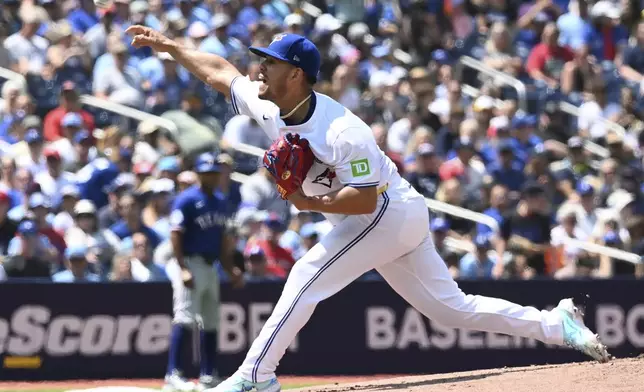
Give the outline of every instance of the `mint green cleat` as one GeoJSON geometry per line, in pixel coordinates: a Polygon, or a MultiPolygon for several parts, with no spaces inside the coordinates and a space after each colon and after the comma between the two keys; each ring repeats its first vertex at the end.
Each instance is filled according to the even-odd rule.
{"type": "Polygon", "coordinates": [[[281,392],[281,386],[276,378],[271,379],[267,381],[255,383],[245,379],[237,373],[236,373],[221,383],[214,388],[204,390],[204,392],[281,392]]]}
{"type": "Polygon", "coordinates": [[[583,314],[574,304],[571,298],[561,300],[556,308],[559,312],[562,318],[564,337],[564,343],[568,346],[577,350],[593,358],[599,362],[604,363],[610,361],[611,357],[607,350],[606,346],[600,342],[599,337],[586,327],[583,321],[583,314]]]}

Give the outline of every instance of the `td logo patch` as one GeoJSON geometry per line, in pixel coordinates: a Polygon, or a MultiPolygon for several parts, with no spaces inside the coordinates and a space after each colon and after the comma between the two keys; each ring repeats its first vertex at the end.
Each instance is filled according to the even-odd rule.
{"type": "Polygon", "coordinates": [[[369,163],[368,159],[364,158],[364,159],[355,160],[350,162],[353,177],[358,177],[365,176],[371,174],[369,163]]]}

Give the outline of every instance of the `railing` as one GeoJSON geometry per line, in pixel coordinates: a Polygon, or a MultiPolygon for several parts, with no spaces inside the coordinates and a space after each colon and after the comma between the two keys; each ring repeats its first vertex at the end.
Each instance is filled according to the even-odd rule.
{"type": "MultiPolygon", "coordinates": [[[[614,122],[605,119],[600,116],[597,120],[607,127],[608,129],[613,131],[623,138],[627,135],[627,130],[620,125],[614,122]]],[[[580,115],[578,107],[568,102],[559,102],[559,109],[564,112],[577,117],[580,115]]]]}
{"type": "Polygon", "coordinates": [[[517,92],[519,104],[519,107],[525,111],[528,111],[527,100],[527,90],[525,84],[517,79],[507,74],[494,69],[471,57],[467,56],[461,56],[458,62],[463,65],[476,70],[482,73],[495,78],[499,82],[514,88],[517,92]]]}
{"type": "MultiPolygon", "coordinates": [[[[158,125],[175,132],[177,128],[174,123],[166,119],[125,106],[87,95],[83,95],[81,99],[84,104],[92,106],[140,121],[147,120],[155,121],[158,125]]],[[[426,205],[433,210],[485,225],[491,228],[494,233],[499,233],[498,223],[492,217],[463,208],[435,200],[426,198],[426,205]]],[[[635,264],[641,263],[641,257],[635,254],[604,246],[575,240],[568,240],[573,244],[581,249],[635,264]]],[[[264,150],[255,146],[244,144],[238,144],[231,147],[237,151],[259,157],[263,156],[264,150]]],[[[0,78],[24,80],[22,76],[14,72],[0,67],[0,78]]],[[[241,173],[232,173],[231,177],[234,181],[244,183],[249,177],[241,173]]],[[[451,240],[453,246],[465,250],[470,248],[460,240],[451,240]]]]}
{"type": "MultiPolygon", "coordinates": [[[[604,159],[610,157],[610,152],[605,148],[591,141],[586,140],[584,144],[584,149],[591,153],[596,155],[604,159]]],[[[480,90],[470,85],[465,84],[461,86],[462,88],[462,93],[471,97],[478,97],[480,93],[480,90]]],[[[503,101],[499,99],[495,99],[495,105],[498,106],[502,105],[503,101]]],[[[576,109],[573,105],[564,102],[560,104],[569,105],[576,109]]],[[[569,110],[571,108],[565,107],[569,110]]],[[[570,113],[563,109],[562,110],[570,113]]],[[[578,114],[578,108],[577,111],[578,114]]]]}
{"type": "MultiPolygon", "coordinates": [[[[527,91],[525,83],[507,74],[489,67],[480,61],[468,56],[462,56],[459,60],[460,64],[469,67],[489,76],[493,77],[499,82],[512,87],[517,91],[519,102],[519,107],[527,111],[527,91]]],[[[611,130],[613,130],[623,138],[627,133],[623,127],[616,123],[599,117],[598,121],[602,123],[611,130]]],[[[567,102],[561,102],[559,105],[560,110],[579,118],[579,108],[567,102]]]]}
{"type": "MultiPolygon", "coordinates": [[[[434,211],[436,211],[485,225],[492,229],[495,234],[498,234],[500,229],[496,220],[490,216],[436,200],[427,198],[425,200],[427,206],[434,211]]],[[[564,242],[577,247],[591,253],[596,253],[635,264],[641,263],[641,257],[635,254],[617,249],[582,241],[572,239],[564,240],[564,242]]],[[[237,151],[260,157],[264,154],[264,150],[251,145],[241,144],[230,146],[237,151]]],[[[472,249],[465,242],[455,239],[449,239],[448,245],[454,248],[467,251],[472,249]]],[[[243,183],[249,177],[240,173],[234,173],[231,177],[234,181],[243,183]]]]}

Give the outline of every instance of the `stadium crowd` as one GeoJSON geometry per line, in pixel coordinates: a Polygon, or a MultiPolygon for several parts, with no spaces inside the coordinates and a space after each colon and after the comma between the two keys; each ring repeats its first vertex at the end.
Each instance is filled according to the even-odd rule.
{"type": "MultiPolygon", "coordinates": [[[[332,228],[320,215],[296,210],[280,199],[266,171],[259,169],[257,157],[234,151],[239,142],[266,149],[271,143],[254,120],[233,114],[228,101],[176,65],[169,55],[131,47],[124,31],[130,24],[145,24],[198,49],[223,56],[252,78],[258,74],[258,59],[247,52],[247,45],[267,45],[275,34],[285,31],[308,35],[318,46],[324,60],[316,91],[332,96],[370,125],[381,149],[396,163],[401,174],[424,196],[486,214],[498,223],[499,230],[453,216],[432,212],[431,227],[437,247],[455,277],[478,279],[497,278],[643,276],[641,266],[584,251],[569,238],[644,254],[644,131],[644,30],[640,3],[632,0],[382,0],[309,0],[115,0],[111,9],[95,9],[91,0],[5,0],[0,6],[0,66],[23,76],[2,81],[0,106],[0,227],[1,279],[27,277],[51,278],[57,282],[90,281],[150,281],[167,279],[163,268],[172,256],[169,219],[173,195],[198,182],[190,163],[200,148],[217,149],[223,170],[221,188],[230,201],[231,233],[239,239],[236,261],[250,282],[285,278],[294,262],[332,228]],[[153,120],[135,121],[83,103],[86,94],[171,119],[178,129],[163,127],[153,120]],[[527,101],[497,78],[459,66],[459,57],[468,56],[527,85],[527,101]],[[579,107],[575,117],[562,109],[562,102],[579,107]],[[241,184],[230,178],[234,171],[250,176],[241,184]]],[[[333,181],[333,172],[323,172],[316,181],[333,181]]],[[[379,279],[374,271],[362,278],[379,279]]]]}

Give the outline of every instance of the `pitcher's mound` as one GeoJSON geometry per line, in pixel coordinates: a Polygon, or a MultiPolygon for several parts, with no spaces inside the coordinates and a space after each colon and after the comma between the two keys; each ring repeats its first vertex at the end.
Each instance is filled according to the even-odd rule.
{"type": "Polygon", "coordinates": [[[644,359],[634,358],[632,359],[618,359],[606,364],[588,362],[568,364],[496,369],[436,375],[400,377],[360,383],[332,385],[304,388],[296,390],[300,392],[315,392],[376,391],[453,392],[640,392],[644,391],[644,359]]]}

